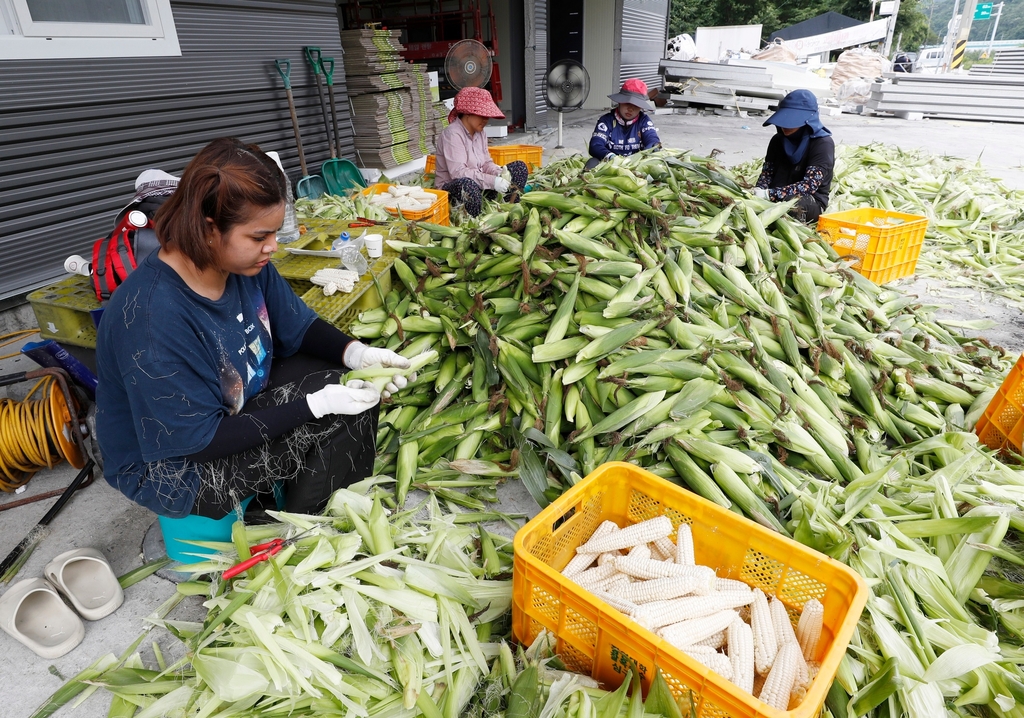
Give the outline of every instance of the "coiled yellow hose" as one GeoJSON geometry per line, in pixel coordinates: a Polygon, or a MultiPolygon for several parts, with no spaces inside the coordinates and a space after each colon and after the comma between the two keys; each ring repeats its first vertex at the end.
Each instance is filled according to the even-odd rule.
{"type": "Polygon", "coordinates": [[[11,492],[28,482],[35,473],[44,468],[51,468],[69,457],[64,455],[60,442],[56,440],[56,434],[64,431],[64,426],[54,426],[52,406],[54,400],[53,393],[61,393],[62,389],[52,376],[46,376],[36,383],[24,400],[18,401],[8,398],[0,399],[0,490],[11,492]],[[42,396],[38,399],[31,399],[38,392],[42,396]]]}

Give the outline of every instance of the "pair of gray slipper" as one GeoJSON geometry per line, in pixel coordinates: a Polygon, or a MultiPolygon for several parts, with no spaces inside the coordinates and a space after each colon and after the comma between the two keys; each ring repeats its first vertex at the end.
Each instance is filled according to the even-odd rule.
{"type": "Polygon", "coordinates": [[[60,554],[46,565],[43,578],[33,578],[20,581],[0,596],[0,628],[43,658],[52,659],[65,655],[83,640],[85,631],[81,617],[94,622],[108,615],[123,603],[123,591],[106,558],[99,550],[84,547],[60,554]]]}

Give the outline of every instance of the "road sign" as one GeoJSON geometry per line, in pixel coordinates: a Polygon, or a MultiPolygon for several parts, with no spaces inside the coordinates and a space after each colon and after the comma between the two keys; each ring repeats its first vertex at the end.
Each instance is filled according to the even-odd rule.
{"type": "Polygon", "coordinates": [[[989,2],[985,3],[977,3],[973,19],[976,20],[984,20],[991,19],[993,7],[993,3],[989,2]]]}

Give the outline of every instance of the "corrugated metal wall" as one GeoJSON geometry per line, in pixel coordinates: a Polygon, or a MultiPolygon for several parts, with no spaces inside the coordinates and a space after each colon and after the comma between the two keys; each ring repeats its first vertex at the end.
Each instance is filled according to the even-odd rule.
{"type": "Polygon", "coordinates": [[[527,125],[529,129],[547,126],[549,114],[546,98],[546,84],[545,80],[548,64],[548,0],[527,0],[525,7],[526,50],[525,59],[526,63],[527,125]]]}
{"type": "Polygon", "coordinates": [[[658,71],[659,63],[664,54],[667,37],[668,0],[622,0],[621,52],[617,85],[629,78],[640,78],[651,88],[661,88],[662,80],[658,71]]]}
{"type": "Polygon", "coordinates": [[[345,157],[354,156],[335,0],[172,0],[172,10],[182,55],[173,57],[30,61],[0,61],[0,299],[25,292],[63,276],[63,259],[72,254],[88,254],[94,239],[109,231],[116,211],[131,198],[138,173],[153,166],[178,175],[191,157],[212,138],[232,135],[280,152],[289,175],[297,179],[301,174],[283,86],[272,60],[286,57],[292,61],[291,77],[309,170],[315,172],[330,153],[312,73],[302,54],[303,45],[321,46],[324,55],[336,57],[335,85],[345,157]]]}

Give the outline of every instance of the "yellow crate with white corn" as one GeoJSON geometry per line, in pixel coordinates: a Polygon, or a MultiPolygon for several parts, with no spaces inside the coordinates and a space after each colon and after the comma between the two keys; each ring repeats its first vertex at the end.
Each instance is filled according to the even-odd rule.
{"type": "Polygon", "coordinates": [[[676,698],[689,699],[697,716],[774,717],[810,718],[820,709],[869,594],[865,581],[847,566],[742,517],[633,465],[617,462],[605,464],[542,511],[516,534],[513,586],[513,636],[528,645],[545,629],[557,637],[556,651],[570,670],[590,675],[610,687],[620,684],[629,669],[639,674],[645,691],[659,668],[676,698]]]}

